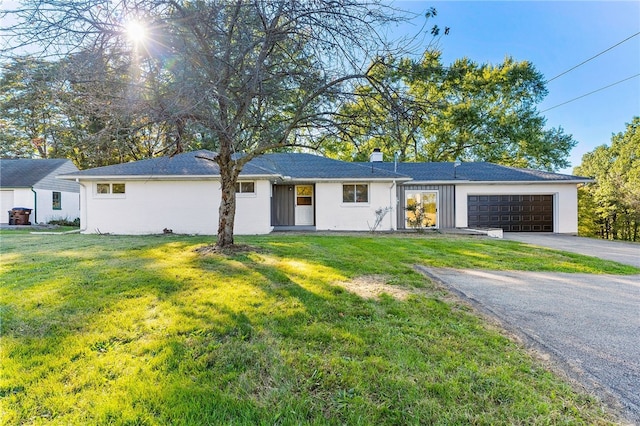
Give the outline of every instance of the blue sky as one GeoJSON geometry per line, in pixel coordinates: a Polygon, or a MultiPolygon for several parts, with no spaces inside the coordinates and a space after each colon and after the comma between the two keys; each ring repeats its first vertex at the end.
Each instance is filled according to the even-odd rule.
{"type": "MultiPolygon", "coordinates": [[[[467,57],[477,62],[501,63],[506,56],[530,61],[548,80],[640,31],[640,1],[590,1],[585,2],[569,1],[562,2],[548,1],[498,1],[494,2],[474,1],[396,1],[393,5],[416,12],[423,11],[433,5],[439,14],[430,23],[450,27],[450,35],[442,37],[439,43],[445,64],[461,57],[467,57]]],[[[613,133],[623,132],[633,117],[640,114],[640,76],[610,88],[545,112],[548,127],[561,127],[579,142],[570,155],[571,167],[561,171],[569,174],[581,162],[582,155],[603,144],[609,144],[613,133]]],[[[571,72],[548,83],[549,94],[539,106],[541,111],[634,75],[640,73],[640,34],[571,72]]]]}

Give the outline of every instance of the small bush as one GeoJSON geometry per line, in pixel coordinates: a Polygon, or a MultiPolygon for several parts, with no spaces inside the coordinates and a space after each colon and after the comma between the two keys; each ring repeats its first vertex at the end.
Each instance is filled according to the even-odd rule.
{"type": "Polygon", "coordinates": [[[49,225],[68,226],[79,227],[80,225],[80,219],[78,218],[71,220],[69,218],[65,217],[66,218],[57,218],[53,219],[48,222],[49,225]]]}

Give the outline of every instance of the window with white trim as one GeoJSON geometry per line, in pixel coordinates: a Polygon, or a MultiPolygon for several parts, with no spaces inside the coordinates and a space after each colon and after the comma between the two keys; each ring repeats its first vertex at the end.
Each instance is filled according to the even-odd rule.
{"type": "Polygon", "coordinates": [[[238,181],[235,185],[235,190],[237,194],[255,194],[255,182],[253,181],[238,181]]]}
{"type": "Polygon", "coordinates": [[[368,203],[368,184],[343,184],[343,203],[368,203]]]}
{"type": "Polygon", "coordinates": [[[62,202],[61,196],[61,192],[53,191],[52,194],[52,209],[55,210],[61,210],[61,200],[62,202]]]}
{"type": "Polygon", "coordinates": [[[96,183],[95,194],[99,196],[109,196],[107,195],[123,196],[126,192],[126,188],[125,183],[96,183]]]}

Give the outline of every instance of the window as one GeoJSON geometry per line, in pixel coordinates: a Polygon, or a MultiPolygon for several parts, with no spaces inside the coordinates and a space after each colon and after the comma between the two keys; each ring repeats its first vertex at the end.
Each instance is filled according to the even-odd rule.
{"type": "Polygon", "coordinates": [[[249,193],[253,194],[254,192],[255,194],[255,182],[251,181],[246,181],[244,182],[236,182],[235,187],[236,193],[244,194],[249,193]]]}
{"type": "Polygon", "coordinates": [[[116,195],[124,195],[126,191],[125,187],[125,183],[96,183],[96,194],[101,195],[115,194],[116,195]]]}
{"type": "Polygon", "coordinates": [[[55,210],[61,210],[61,192],[54,192],[56,191],[52,192],[52,209],[55,210]]]}
{"type": "Polygon", "coordinates": [[[438,221],[437,209],[438,201],[438,195],[437,191],[428,191],[418,192],[408,191],[406,194],[406,205],[405,209],[406,213],[406,227],[420,229],[426,227],[438,227],[438,221]]]}
{"type": "Polygon", "coordinates": [[[296,205],[301,206],[309,206],[313,205],[312,199],[313,195],[313,186],[309,185],[296,185],[296,205]]]}
{"type": "Polygon", "coordinates": [[[344,184],[343,187],[343,203],[368,203],[368,184],[344,184]]]}
{"type": "Polygon", "coordinates": [[[99,184],[101,183],[97,184],[96,190],[97,194],[109,194],[110,192],[110,184],[99,184]]]}

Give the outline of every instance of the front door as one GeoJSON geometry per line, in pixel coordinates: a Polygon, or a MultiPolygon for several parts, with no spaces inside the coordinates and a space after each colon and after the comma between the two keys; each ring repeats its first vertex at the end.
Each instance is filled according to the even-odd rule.
{"type": "Polygon", "coordinates": [[[294,210],[295,200],[294,185],[273,185],[272,204],[272,216],[271,214],[272,221],[271,226],[295,226],[295,221],[294,210]]]}
{"type": "Polygon", "coordinates": [[[309,226],[314,225],[314,189],[313,185],[296,185],[295,190],[296,194],[295,209],[295,226],[309,226]]]}

